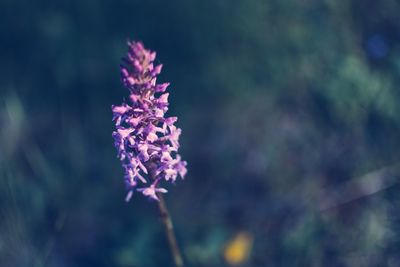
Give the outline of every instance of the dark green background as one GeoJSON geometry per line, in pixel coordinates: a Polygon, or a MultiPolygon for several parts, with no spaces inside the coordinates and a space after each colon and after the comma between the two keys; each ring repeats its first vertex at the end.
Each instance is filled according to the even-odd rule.
{"type": "Polygon", "coordinates": [[[188,266],[226,266],[223,256],[224,245],[239,231],[246,231],[255,238],[250,256],[243,266],[400,266],[400,194],[398,162],[400,158],[400,2],[393,0],[375,1],[297,0],[133,1],[100,1],[90,0],[56,1],[0,0],[0,265],[5,267],[144,266],[173,266],[155,205],[137,194],[126,204],[122,170],[113,146],[111,104],[120,104],[127,93],[119,79],[119,62],[126,52],[128,38],[143,41],[146,47],[156,51],[165,69],[158,80],[171,82],[169,115],[177,115],[182,129],[181,153],[188,162],[187,180],[168,187],[167,201],[173,217],[179,242],[188,266]],[[381,173],[388,168],[394,168],[388,173],[381,173]]]}

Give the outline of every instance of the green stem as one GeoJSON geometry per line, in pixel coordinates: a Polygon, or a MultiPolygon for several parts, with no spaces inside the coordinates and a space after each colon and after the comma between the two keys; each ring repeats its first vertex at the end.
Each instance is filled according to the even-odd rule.
{"type": "Polygon", "coordinates": [[[184,266],[181,254],[177,243],[176,238],[174,233],[173,224],[164,200],[163,196],[159,193],[158,196],[159,200],[158,205],[161,217],[161,219],[165,229],[167,240],[169,244],[172,256],[176,267],[182,267],[184,266]]]}

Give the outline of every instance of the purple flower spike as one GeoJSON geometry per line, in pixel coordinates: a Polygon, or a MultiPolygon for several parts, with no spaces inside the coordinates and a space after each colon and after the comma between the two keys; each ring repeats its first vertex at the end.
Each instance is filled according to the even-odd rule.
{"type": "Polygon", "coordinates": [[[168,101],[169,93],[165,92],[170,83],[157,84],[156,79],[162,68],[161,64],[155,66],[154,61],[157,53],[145,49],[141,42],[128,42],[129,49],[127,56],[124,60],[120,70],[123,83],[130,93],[128,103],[112,106],[113,118],[117,129],[113,132],[116,150],[125,170],[125,180],[128,190],[126,201],[130,200],[135,190],[152,199],[159,200],[156,193],[167,193],[166,189],[156,186],[162,181],[174,182],[178,175],[183,179],[187,171],[186,167],[187,163],[183,161],[177,151],[179,147],[179,137],[182,131],[173,124],[177,121],[177,117],[164,117],[169,105],[168,101]],[[150,186],[137,189],[138,184],[145,184],[150,186]]]}

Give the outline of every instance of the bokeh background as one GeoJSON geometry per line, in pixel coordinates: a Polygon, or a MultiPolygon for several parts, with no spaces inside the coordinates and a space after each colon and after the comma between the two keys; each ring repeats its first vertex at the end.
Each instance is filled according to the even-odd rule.
{"type": "Polygon", "coordinates": [[[135,0],[107,1],[85,0],[56,1],[0,0],[0,265],[6,267],[173,266],[155,204],[138,195],[126,204],[122,169],[116,156],[112,136],[111,105],[120,103],[127,94],[120,81],[119,62],[126,52],[127,39],[142,40],[146,47],[156,50],[164,68],[159,80],[172,82],[169,114],[179,116],[178,125],[182,128],[181,153],[189,164],[187,179],[170,187],[166,199],[174,221],[179,243],[188,266],[400,266],[400,187],[398,183],[400,152],[400,2],[393,0],[372,1],[294,0],[139,1],[135,0]]]}

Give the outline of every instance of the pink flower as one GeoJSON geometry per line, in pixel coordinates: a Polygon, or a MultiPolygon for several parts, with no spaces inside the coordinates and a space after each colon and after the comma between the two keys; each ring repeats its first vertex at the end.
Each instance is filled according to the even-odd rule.
{"type": "Polygon", "coordinates": [[[158,197],[157,196],[157,192],[162,193],[167,193],[168,191],[166,189],[162,188],[156,188],[154,184],[153,183],[150,187],[144,188],[140,188],[136,190],[143,193],[143,195],[144,195],[156,200],[159,201],[158,197]]]}
{"type": "Polygon", "coordinates": [[[178,117],[164,117],[169,105],[168,101],[169,93],[165,93],[169,83],[156,84],[157,76],[162,71],[162,65],[154,65],[156,53],[145,49],[141,42],[128,42],[129,50],[120,71],[122,80],[129,91],[129,102],[118,106],[112,106],[113,117],[115,121],[116,129],[113,134],[119,157],[125,169],[125,179],[128,189],[127,202],[132,197],[134,189],[140,184],[150,182],[150,186],[136,190],[153,199],[158,200],[156,193],[167,193],[166,189],[156,187],[163,181],[175,181],[179,174],[183,179],[187,172],[186,167],[187,163],[177,154],[181,130],[174,125],[178,117]]]}

